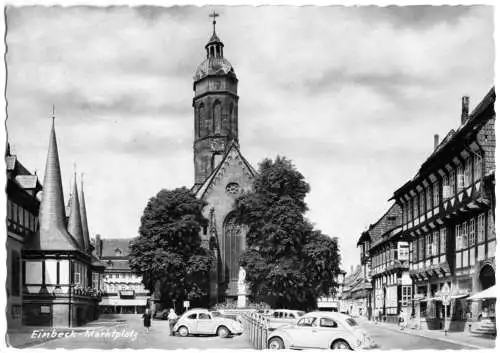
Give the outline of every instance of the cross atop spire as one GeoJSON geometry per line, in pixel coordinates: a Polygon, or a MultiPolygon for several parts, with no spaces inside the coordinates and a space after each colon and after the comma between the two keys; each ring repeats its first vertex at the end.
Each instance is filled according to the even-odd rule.
{"type": "Polygon", "coordinates": [[[215,12],[215,10],[208,16],[210,17],[214,20],[212,21],[213,27],[213,33],[215,33],[216,17],[219,17],[219,14],[215,12]]]}

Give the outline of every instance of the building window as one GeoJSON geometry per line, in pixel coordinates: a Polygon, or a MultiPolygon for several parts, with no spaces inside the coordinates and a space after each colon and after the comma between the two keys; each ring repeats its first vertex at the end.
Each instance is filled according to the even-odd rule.
{"type": "Polygon", "coordinates": [[[407,221],[409,221],[413,220],[412,214],[412,210],[411,201],[408,201],[406,204],[407,208],[406,206],[407,216],[407,221]]]}
{"type": "Polygon", "coordinates": [[[478,230],[477,239],[478,243],[481,243],[485,241],[485,214],[483,213],[478,216],[478,230]]]}
{"type": "Polygon", "coordinates": [[[418,195],[413,198],[413,219],[417,218],[418,216],[418,195]]]}
{"type": "Polygon", "coordinates": [[[465,161],[464,181],[464,187],[468,187],[472,182],[472,163],[473,159],[471,158],[467,158],[465,161]]]}
{"type": "Polygon", "coordinates": [[[15,296],[19,296],[20,294],[21,268],[21,259],[20,255],[18,251],[12,251],[11,254],[11,283],[12,289],[11,287],[12,295],[15,296]]]}
{"type": "Polygon", "coordinates": [[[492,209],[491,208],[488,212],[488,226],[487,239],[489,240],[494,239],[496,238],[495,225],[494,217],[492,209]]]}
{"type": "Polygon", "coordinates": [[[436,181],[433,185],[433,207],[437,207],[439,204],[439,182],[436,181]]]}
{"type": "Polygon", "coordinates": [[[80,283],[81,277],[79,272],[74,272],[74,284],[75,284],[79,285],[80,283]]]}
{"type": "Polygon", "coordinates": [[[419,207],[420,213],[418,214],[423,215],[425,214],[425,189],[421,191],[420,196],[420,203],[419,207]]]}
{"type": "Polygon", "coordinates": [[[439,232],[437,231],[435,231],[433,235],[432,242],[432,256],[436,256],[440,253],[438,251],[439,239],[439,232]]]}
{"type": "Polygon", "coordinates": [[[457,168],[457,193],[464,189],[464,170],[462,165],[460,164],[457,168]]]}
{"type": "Polygon", "coordinates": [[[426,258],[428,258],[432,256],[432,249],[433,241],[433,237],[432,233],[428,233],[426,237],[426,258]]]}
{"type": "Polygon", "coordinates": [[[455,228],[456,247],[456,249],[457,251],[462,249],[462,240],[461,225],[459,224],[457,224],[455,228]]]}
{"type": "Polygon", "coordinates": [[[426,203],[427,211],[429,211],[431,210],[433,206],[432,205],[432,189],[430,186],[426,188],[426,203]]]}
{"type": "Polygon", "coordinates": [[[450,188],[449,181],[448,177],[446,176],[447,175],[443,176],[442,190],[442,194],[443,200],[448,199],[450,196],[451,198],[451,192],[450,188]]]}
{"type": "Polygon", "coordinates": [[[20,225],[24,225],[24,219],[23,214],[24,216],[23,208],[20,206],[18,206],[18,222],[20,225]]]}
{"type": "Polygon", "coordinates": [[[469,246],[474,246],[476,243],[476,225],[475,218],[472,218],[469,223],[469,238],[468,240],[469,246]]]}
{"type": "Polygon", "coordinates": [[[422,261],[424,258],[424,250],[425,252],[424,243],[424,238],[423,236],[419,238],[418,251],[418,257],[419,261],[422,261]]]}
{"type": "Polygon", "coordinates": [[[481,179],[482,175],[482,159],[480,155],[476,154],[474,156],[474,181],[477,181],[481,179]]]}
{"type": "Polygon", "coordinates": [[[441,254],[445,254],[446,252],[446,245],[447,247],[446,240],[447,233],[445,228],[444,227],[440,229],[440,252],[441,254]]]}
{"type": "Polygon", "coordinates": [[[468,222],[463,222],[462,225],[462,248],[464,249],[468,248],[469,244],[468,243],[468,238],[469,234],[468,229],[468,222]]]}
{"type": "Polygon", "coordinates": [[[411,305],[412,301],[412,290],[411,286],[404,285],[406,286],[402,286],[402,306],[407,306],[411,305]]]}
{"type": "Polygon", "coordinates": [[[449,179],[450,191],[450,197],[454,196],[456,192],[456,173],[453,169],[450,173],[449,179]]]}
{"type": "Polygon", "coordinates": [[[9,221],[12,217],[12,211],[11,206],[12,208],[12,203],[8,198],[7,203],[7,217],[9,221]]]}

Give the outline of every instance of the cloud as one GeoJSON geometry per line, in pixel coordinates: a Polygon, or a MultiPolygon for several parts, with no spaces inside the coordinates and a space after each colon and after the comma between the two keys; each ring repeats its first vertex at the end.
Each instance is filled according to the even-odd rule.
{"type": "MultiPolygon", "coordinates": [[[[392,192],[413,176],[421,162],[431,153],[434,133],[444,135],[459,124],[461,95],[471,95],[471,106],[476,105],[493,84],[494,43],[493,38],[493,8],[488,6],[348,7],[237,6],[218,8],[217,33],[224,43],[224,54],[234,67],[239,80],[239,140],[245,157],[256,166],[261,159],[279,154],[290,157],[311,185],[308,216],[324,233],[339,237],[345,266],[357,263],[356,242],[362,231],[385,212],[392,192]]],[[[130,237],[136,235],[142,211],[148,199],[161,189],[193,184],[193,148],[192,75],[205,57],[205,45],[212,31],[208,7],[178,6],[165,8],[144,6],[76,7],[9,6],[6,13],[8,130],[9,140],[26,166],[43,176],[52,104],[56,105],[56,125],[64,181],[70,179],[74,162],[85,174],[86,195],[91,231],[110,237],[130,237]]]]}

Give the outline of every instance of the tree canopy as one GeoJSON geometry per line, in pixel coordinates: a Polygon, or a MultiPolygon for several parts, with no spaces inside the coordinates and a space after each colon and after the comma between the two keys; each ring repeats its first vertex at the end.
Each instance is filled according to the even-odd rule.
{"type": "Polygon", "coordinates": [[[241,196],[236,203],[236,217],[239,222],[248,226],[246,249],[240,259],[240,263],[245,269],[247,274],[246,278],[255,301],[263,300],[276,307],[308,310],[316,307],[317,298],[322,295],[327,295],[336,284],[335,280],[339,269],[340,257],[336,238],[331,238],[315,229],[305,217],[307,209],[305,198],[310,188],[304,177],[287,158],[277,156],[275,160],[265,159],[259,166],[259,172],[256,177],[252,191],[241,196]]]}
{"type": "Polygon", "coordinates": [[[139,230],[139,236],[131,242],[129,261],[131,269],[136,273],[143,276],[143,282],[146,288],[153,293],[159,284],[161,296],[161,301],[169,305],[175,299],[178,305],[184,300],[191,300],[193,305],[206,305],[209,286],[208,280],[213,256],[208,250],[202,247],[200,235],[201,228],[207,224],[202,212],[205,202],[196,198],[192,192],[184,187],[173,190],[162,190],[149,200],[141,218],[141,224],[139,230]]]}

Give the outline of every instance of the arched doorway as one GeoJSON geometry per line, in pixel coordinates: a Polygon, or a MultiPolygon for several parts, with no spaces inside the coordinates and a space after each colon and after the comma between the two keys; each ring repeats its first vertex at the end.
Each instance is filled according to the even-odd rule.
{"type": "Polygon", "coordinates": [[[490,264],[485,264],[487,265],[483,266],[480,272],[479,277],[479,281],[481,286],[481,290],[485,290],[495,285],[495,272],[493,268],[490,264]]]}

